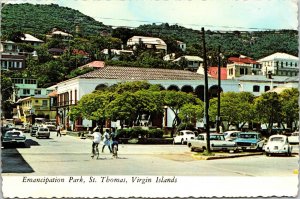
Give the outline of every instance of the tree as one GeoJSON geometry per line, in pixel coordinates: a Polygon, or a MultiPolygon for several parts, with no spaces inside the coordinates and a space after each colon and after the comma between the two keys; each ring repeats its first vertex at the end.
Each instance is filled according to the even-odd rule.
{"type": "Polygon", "coordinates": [[[254,100],[255,105],[255,109],[257,118],[257,120],[263,123],[267,123],[268,125],[267,127],[270,134],[271,134],[273,126],[273,123],[280,122],[280,116],[281,108],[280,104],[279,95],[275,92],[266,92],[268,93],[264,93],[254,100]]]}
{"type": "Polygon", "coordinates": [[[3,115],[1,115],[1,117],[4,116],[6,118],[10,118],[12,117],[11,112],[12,114],[12,103],[10,99],[13,93],[13,85],[11,79],[9,78],[2,72],[1,77],[1,108],[3,112],[3,115]]]}
{"type": "MultiPolygon", "coordinates": [[[[233,125],[237,127],[238,129],[243,127],[244,126],[246,122],[250,122],[253,120],[254,116],[254,112],[253,101],[254,97],[252,93],[246,92],[237,93],[233,92],[227,92],[221,94],[220,109],[220,115],[222,119],[223,123],[224,121],[228,122],[228,126],[233,125]]],[[[215,119],[217,115],[217,100],[218,99],[214,98],[210,100],[209,115],[210,115],[211,121],[215,121],[215,119]]]]}
{"type": "Polygon", "coordinates": [[[200,103],[200,99],[196,98],[196,96],[192,94],[184,93],[186,92],[168,91],[162,91],[163,101],[165,106],[167,106],[171,109],[175,116],[175,117],[172,123],[172,128],[171,137],[172,137],[176,126],[180,124],[181,122],[179,115],[179,110],[186,104],[198,104],[200,103]]]}
{"type": "Polygon", "coordinates": [[[297,128],[297,121],[299,121],[299,103],[298,105],[299,99],[299,93],[298,89],[294,88],[290,88],[292,89],[286,89],[282,91],[283,92],[279,94],[279,98],[282,112],[282,121],[288,125],[286,126],[292,130],[294,129],[292,128],[297,128]],[[292,125],[295,124],[294,126],[292,125]]]}
{"type": "Polygon", "coordinates": [[[203,103],[202,103],[198,105],[191,104],[187,104],[183,105],[181,109],[180,110],[178,115],[181,121],[185,123],[193,123],[195,121],[199,121],[204,118],[203,117],[204,110],[203,103]]]}

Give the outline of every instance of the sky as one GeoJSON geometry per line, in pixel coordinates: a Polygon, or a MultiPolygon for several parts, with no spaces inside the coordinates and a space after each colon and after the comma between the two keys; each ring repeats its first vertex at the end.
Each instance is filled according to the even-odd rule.
{"type": "Polygon", "coordinates": [[[203,27],[208,30],[255,30],[286,29],[298,29],[298,4],[297,0],[1,0],[2,2],[15,3],[51,4],[52,3],[78,10],[84,14],[90,16],[96,20],[102,22],[106,25],[119,26],[136,27],[143,24],[162,23],[168,23],[171,25],[177,24],[189,28],[199,30],[203,27]]]}

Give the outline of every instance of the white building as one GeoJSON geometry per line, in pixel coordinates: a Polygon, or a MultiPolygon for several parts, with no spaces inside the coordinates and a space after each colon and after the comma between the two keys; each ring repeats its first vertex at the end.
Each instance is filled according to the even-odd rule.
{"type": "Polygon", "coordinates": [[[175,41],[177,42],[177,46],[184,52],[186,51],[186,43],[185,43],[181,41],[175,41]]]}
{"type": "Polygon", "coordinates": [[[144,45],[147,48],[151,49],[164,50],[165,54],[167,51],[167,46],[165,42],[162,39],[153,37],[138,36],[134,36],[130,38],[129,38],[127,42],[127,46],[132,47],[134,50],[134,46],[140,45],[144,45]]]}
{"type": "Polygon", "coordinates": [[[21,40],[26,43],[28,43],[34,46],[38,46],[43,43],[45,42],[29,34],[24,34],[25,37],[23,39],[21,36],[21,40]]]}
{"type": "MultiPolygon", "coordinates": [[[[72,79],[61,82],[57,84],[58,102],[58,112],[60,115],[60,122],[66,126],[70,124],[67,114],[71,106],[75,105],[82,96],[88,94],[101,87],[110,86],[119,82],[136,81],[147,81],[152,84],[160,84],[164,89],[188,92],[194,92],[202,101],[204,97],[204,79],[203,75],[188,71],[182,70],[175,70],[151,68],[122,67],[112,66],[107,66],[72,79]]],[[[238,83],[234,80],[224,80],[221,87],[222,91],[226,92],[231,91],[238,92],[238,83]]],[[[217,80],[209,78],[208,87],[210,96],[216,96],[217,92],[217,80]]],[[[168,114],[171,110],[166,110],[165,116],[168,115],[166,119],[161,120],[162,126],[171,126],[171,121],[173,121],[172,114],[168,114]]],[[[76,124],[77,125],[87,126],[92,127],[92,121],[86,120],[78,120],[76,124]]]]}
{"type": "Polygon", "coordinates": [[[265,75],[269,73],[270,72],[275,75],[284,76],[298,76],[299,72],[299,58],[285,53],[280,53],[278,52],[273,54],[258,60],[258,61],[262,66],[262,74],[265,75]]]}
{"type": "Polygon", "coordinates": [[[263,75],[244,75],[243,77],[237,78],[239,86],[239,91],[241,92],[245,91],[246,92],[250,92],[257,96],[261,95],[263,93],[278,87],[294,88],[298,88],[299,84],[299,77],[276,76],[274,76],[270,79],[263,75]]]}
{"type": "Polygon", "coordinates": [[[106,59],[110,58],[109,57],[113,60],[119,60],[119,59],[122,55],[126,55],[128,56],[133,55],[133,51],[131,50],[115,49],[110,49],[110,56],[109,53],[109,49],[104,49],[100,52],[103,54],[104,54],[106,59]]]}
{"type": "Polygon", "coordinates": [[[173,61],[175,63],[180,64],[180,62],[184,64],[186,68],[191,70],[193,71],[197,71],[199,67],[202,67],[203,59],[201,57],[197,56],[192,56],[184,55],[186,56],[182,56],[178,58],[173,61]]]}

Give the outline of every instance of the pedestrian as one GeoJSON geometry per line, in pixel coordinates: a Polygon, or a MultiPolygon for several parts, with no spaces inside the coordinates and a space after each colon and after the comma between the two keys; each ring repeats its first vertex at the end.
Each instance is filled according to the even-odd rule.
{"type": "Polygon", "coordinates": [[[57,125],[56,132],[57,130],[57,138],[58,136],[59,134],[61,138],[61,130],[60,125],[57,125]]]}
{"type": "Polygon", "coordinates": [[[105,146],[109,146],[108,147],[110,151],[111,154],[112,152],[110,145],[111,145],[110,138],[110,134],[108,129],[107,128],[103,136],[103,141],[102,154],[104,151],[105,146]]]}
{"type": "Polygon", "coordinates": [[[93,135],[92,152],[92,156],[91,154],[92,159],[96,154],[97,156],[97,160],[99,156],[99,153],[98,146],[101,140],[102,135],[101,134],[100,132],[95,132],[91,135],[93,135]]]}

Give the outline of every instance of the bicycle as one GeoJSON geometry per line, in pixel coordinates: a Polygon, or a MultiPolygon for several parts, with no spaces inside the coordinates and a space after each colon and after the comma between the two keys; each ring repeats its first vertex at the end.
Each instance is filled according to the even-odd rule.
{"type": "Polygon", "coordinates": [[[99,159],[99,152],[98,145],[100,144],[96,143],[93,143],[92,154],[91,158],[92,157],[93,160],[94,156],[96,156],[96,159],[99,159]]]}

